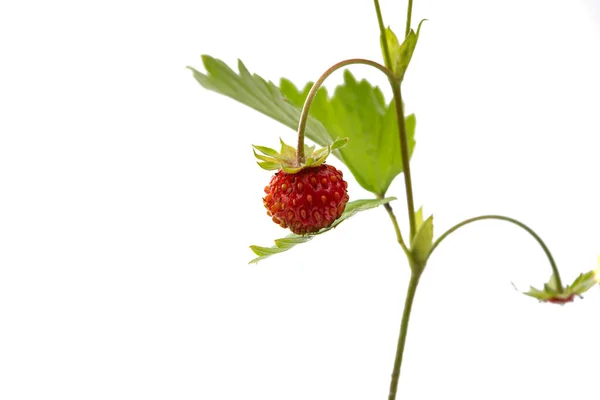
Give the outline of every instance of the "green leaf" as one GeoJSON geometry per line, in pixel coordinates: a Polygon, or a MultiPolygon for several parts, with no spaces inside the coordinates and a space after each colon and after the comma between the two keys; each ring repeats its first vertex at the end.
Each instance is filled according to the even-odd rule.
{"type": "MultiPolygon", "coordinates": [[[[379,197],[383,197],[394,178],[403,171],[394,104],[386,102],[380,89],[371,85],[365,80],[358,82],[349,71],[344,71],[344,84],[336,88],[333,97],[329,97],[324,87],[319,90],[312,104],[305,133],[307,138],[321,146],[326,146],[338,138],[349,138],[348,145],[343,148],[337,148],[332,145],[332,153],[346,165],[361,186],[379,197]]],[[[242,62],[238,62],[238,74],[220,60],[205,55],[201,57],[207,73],[202,73],[190,67],[195,78],[203,87],[234,99],[280,122],[296,131],[302,107],[312,84],[307,84],[301,92],[288,80],[282,78],[279,87],[255,74],[251,74],[242,62]]],[[[415,147],[414,135],[416,121],[414,115],[409,115],[405,122],[408,138],[409,156],[415,147]]]]}
{"type": "Polygon", "coordinates": [[[413,256],[413,260],[422,268],[426,265],[427,258],[433,244],[433,216],[431,216],[421,224],[411,242],[411,252],[413,256]]]}
{"type": "MultiPolygon", "coordinates": [[[[331,138],[346,137],[350,140],[344,148],[332,152],[347,166],[361,186],[379,197],[383,197],[395,177],[403,171],[394,102],[386,104],[382,91],[365,80],[357,81],[349,71],[344,70],[344,83],[336,88],[333,96],[329,97],[326,88],[320,88],[313,101],[309,115],[320,121],[326,129],[331,138]]],[[[289,81],[281,79],[282,92],[290,102],[300,107],[304,103],[312,84],[307,84],[301,92],[289,81]]],[[[415,144],[414,136],[416,121],[414,114],[406,117],[406,126],[408,139],[409,155],[412,155],[415,144]]]]}
{"type": "MultiPolygon", "coordinates": [[[[286,100],[277,86],[255,74],[251,74],[242,62],[238,59],[238,66],[239,74],[235,72],[222,61],[204,54],[202,59],[206,74],[200,72],[192,67],[188,67],[193,73],[194,78],[205,88],[229,97],[242,103],[282,123],[295,131],[298,127],[301,110],[286,100]]],[[[309,116],[305,134],[309,139],[322,146],[327,145],[332,139],[320,122],[309,116]]]]}
{"type": "Polygon", "coordinates": [[[248,263],[255,263],[271,256],[288,250],[297,244],[304,243],[311,240],[314,237],[310,235],[302,236],[291,234],[284,238],[275,240],[275,246],[269,247],[264,247],[253,245],[250,246],[250,248],[258,257],[253,259],[248,263]]]}
{"type": "Polygon", "coordinates": [[[342,222],[348,219],[359,212],[374,208],[387,203],[396,199],[394,196],[382,199],[372,199],[358,200],[347,203],[344,213],[328,227],[321,230],[314,234],[301,236],[302,235],[291,234],[283,238],[275,240],[275,246],[269,247],[264,247],[253,245],[249,247],[258,257],[250,261],[250,263],[255,263],[272,255],[280,253],[290,249],[298,244],[304,243],[309,241],[314,237],[330,230],[336,227],[342,222]]]}

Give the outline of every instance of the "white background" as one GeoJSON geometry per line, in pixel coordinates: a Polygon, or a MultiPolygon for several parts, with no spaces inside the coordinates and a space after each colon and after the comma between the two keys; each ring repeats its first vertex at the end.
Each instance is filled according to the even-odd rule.
{"type": "MultiPolygon", "coordinates": [[[[199,87],[186,65],[202,69],[200,54],[210,54],[233,65],[240,57],[250,70],[276,82],[283,75],[300,84],[315,79],[333,63],[349,57],[380,59],[376,18],[371,1],[109,1],[99,2],[3,1],[0,12],[0,399],[145,399],[255,400],[386,399],[408,272],[384,209],[361,213],[329,234],[251,267],[249,244],[267,245],[286,233],[267,218],[260,196],[271,175],[255,166],[250,144],[276,146],[279,136],[293,144],[295,132],[229,99],[199,87]]],[[[532,226],[550,246],[566,281],[595,267],[600,247],[599,141],[600,131],[600,14],[597,0],[414,1],[413,24],[427,17],[405,84],[406,109],[417,114],[417,145],[412,162],[416,204],[434,215],[437,235],[464,218],[486,213],[507,214],[532,226]]],[[[472,224],[442,244],[430,261],[417,293],[400,384],[400,399],[524,399],[530,397],[598,399],[600,368],[600,290],[593,289],[583,300],[561,307],[540,303],[519,294],[511,285],[541,285],[551,273],[543,252],[526,233],[503,222],[472,224]]],[[[405,2],[383,0],[384,19],[400,36],[404,29],[405,2]]],[[[400,176],[387,193],[400,198],[393,205],[407,235],[403,183],[400,176]]],[[[359,65],[352,72],[382,86],[389,100],[385,78],[359,65]]],[[[347,173],[351,199],[371,198],[347,173]]],[[[326,83],[332,89],[341,79],[341,72],[326,83]]]]}

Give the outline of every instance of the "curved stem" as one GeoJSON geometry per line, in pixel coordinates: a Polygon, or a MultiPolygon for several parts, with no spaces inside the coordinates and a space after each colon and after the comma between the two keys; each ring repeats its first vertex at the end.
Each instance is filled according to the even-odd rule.
{"type": "Polygon", "coordinates": [[[374,3],[376,11],[380,32],[380,38],[385,65],[390,69],[392,69],[392,64],[387,41],[385,33],[385,28],[380,7],[378,0],[374,0],[374,3]]]}
{"type": "Polygon", "coordinates": [[[415,227],[414,204],[410,168],[407,136],[403,106],[399,82],[392,71],[379,63],[366,59],[355,58],[342,61],[337,63],[325,71],[314,84],[311,88],[304,103],[299,121],[297,149],[296,152],[296,161],[298,165],[304,162],[304,134],[308,120],[309,113],[312,102],[323,83],[333,72],[345,66],[355,64],[364,64],[375,68],[381,71],[388,77],[393,93],[399,130],[400,149],[401,153],[404,174],[410,226],[411,239],[415,233],[415,227]]]}
{"type": "Polygon", "coordinates": [[[395,400],[399,379],[403,355],[407,334],[409,321],[414,298],[419,281],[421,272],[414,272],[413,270],[407,291],[402,319],[393,370],[391,380],[388,400],[395,400]]]}
{"type": "Polygon", "coordinates": [[[378,69],[385,74],[389,78],[390,82],[396,82],[393,72],[384,66],[371,60],[357,58],[355,59],[349,59],[337,63],[325,71],[321,76],[314,84],[308,94],[303,106],[299,122],[296,161],[299,165],[304,162],[304,133],[308,119],[310,107],[319,89],[327,77],[337,70],[345,66],[353,64],[364,64],[378,69]]]}
{"type": "Polygon", "coordinates": [[[557,287],[561,293],[564,289],[560,276],[560,275],[554,259],[549,249],[543,241],[531,228],[519,221],[505,216],[497,215],[484,215],[465,220],[449,229],[434,242],[427,256],[428,260],[435,249],[445,238],[458,229],[470,223],[482,220],[491,219],[506,221],[516,225],[528,232],[538,243],[542,248],[550,262],[553,273],[556,279],[557,287]]]}
{"type": "Polygon", "coordinates": [[[407,18],[406,22],[405,37],[408,37],[410,30],[411,25],[412,9],[413,2],[414,1],[410,0],[408,2],[407,18]]]}

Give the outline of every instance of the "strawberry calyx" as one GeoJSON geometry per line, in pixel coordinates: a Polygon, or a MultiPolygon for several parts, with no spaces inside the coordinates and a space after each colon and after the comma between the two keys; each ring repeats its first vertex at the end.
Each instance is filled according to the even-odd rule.
{"type": "Polygon", "coordinates": [[[571,302],[577,297],[582,297],[582,294],[600,283],[600,266],[596,269],[579,275],[571,285],[567,285],[562,291],[559,289],[555,275],[552,275],[549,281],[543,285],[543,289],[538,289],[531,286],[529,291],[523,293],[540,301],[557,304],[563,304],[571,302]]]}
{"type": "Polygon", "coordinates": [[[298,160],[296,149],[280,140],[281,146],[281,150],[278,152],[274,149],[262,146],[254,145],[254,155],[259,161],[257,162],[260,167],[266,170],[280,170],[290,174],[295,174],[308,167],[316,167],[322,165],[333,150],[338,149],[346,145],[348,138],[338,138],[330,145],[317,149],[313,146],[304,145],[304,160],[298,160]]]}

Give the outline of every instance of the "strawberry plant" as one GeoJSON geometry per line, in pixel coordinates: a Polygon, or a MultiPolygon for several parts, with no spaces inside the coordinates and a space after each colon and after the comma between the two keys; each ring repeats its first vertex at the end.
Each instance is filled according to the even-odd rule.
{"type": "Polygon", "coordinates": [[[406,258],[410,276],[392,372],[388,399],[395,400],[414,296],[431,255],[446,238],[463,227],[478,221],[495,220],[515,225],[531,236],[546,256],[550,269],[550,279],[539,288],[531,287],[524,294],[543,303],[563,305],[574,301],[600,282],[600,267],[581,274],[570,284],[563,282],[557,265],[547,245],[533,229],[515,218],[492,214],[473,217],[458,223],[438,236],[434,236],[434,220],[432,215],[424,215],[422,208],[417,208],[414,201],[410,159],[415,148],[416,115],[405,113],[402,85],[419,41],[420,31],[426,27],[423,19],[413,28],[412,19],[412,0],[408,1],[406,27],[401,37],[384,24],[379,0],[374,3],[380,34],[380,44],[383,62],[359,58],[343,60],[331,66],[313,83],[298,86],[286,79],[281,79],[279,86],[250,72],[242,61],[238,61],[237,72],[220,60],[207,55],[202,56],[204,72],[190,68],[196,80],[205,88],[229,97],[297,131],[297,144],[294,148],[280,139],[280,152],[263,145],[254,145],[254,153],[261,168],[275,172],[265,189],[262,200],[269,219],[291,233],[276,240],[273,246],[249,246],[256,257],[249,262],[254,263],[292,249],[330,231],[356,213],[383,206],[394,229],[397,242],[406,258]],[[358,80],[347,68],[357,64],[369,66],[386,76],[394,98],[387,102],[381,90],[364,79],[358,80]],[[409,225],[407,229],[399,225],[393,206],[394,197],[387,194],[391,184],[400,174],[403,180],[409,225]],[[368,199],[354,200],[343,175],[327,157],[333,156],[349,170],[358,184],[374,196],[368,199]],[[330,75],[344,68],[343,83],[331,94],[322,86],[330,75]],[[314,144],[305,144],[305,137],[314,144]]]}

